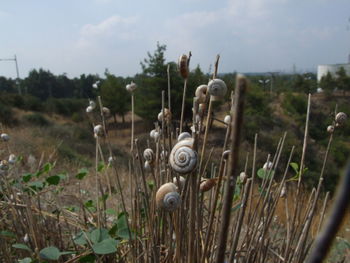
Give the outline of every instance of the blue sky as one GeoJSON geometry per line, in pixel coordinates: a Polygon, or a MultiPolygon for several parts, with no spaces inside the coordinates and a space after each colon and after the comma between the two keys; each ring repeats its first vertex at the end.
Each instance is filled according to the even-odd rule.
{"type": "MultiPolygon", "coordinates": [[[[140,61],[147,56],[147,51],[155,51],[157,41],[167,45],[166,57],[168,61],[177,61],[178,56],[189,51],[193,54],[191,62],[192,68],[199,63],[204,73],[208,71],[217,54],[221,55],[219,72],[234,72],[291,71],[294,64],[299,71],[316,70],[317,64],[345,63],[350,52],[350,20],[350,0],[344,0],[176,0],[155,0],[133,1],[105,0],[0,0],[0,58],[7,58],[17,54],[21,78],[25,77],[31,69],[41,67],[57,74],[67,73],[70,78],[84,73],[103,74],[106,67],[114,75],[131,76],[141,71],[140,61]]],[[[13,63],[0,61],[0,76],[15,77],[15,68],[13,63]]]]}

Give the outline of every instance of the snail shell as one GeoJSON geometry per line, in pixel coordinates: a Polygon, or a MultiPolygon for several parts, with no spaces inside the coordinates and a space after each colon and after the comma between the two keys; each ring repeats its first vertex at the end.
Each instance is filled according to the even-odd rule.
{"type": "Polygon", "coordinates": [[[96,125],[94,128],[94,132],[95,136],[102,136],[104,132],[103,129],[102,125],[96,125]]]}
{"type": "Polygon", "coordinates": [[[88,113],[91,113],[94,109],[92,106],[88,106],[86,109],[87,114],[88,113]]]}
{"type": "Polygon", "coordinates": [[[177,140],[180,141],[185,139],[192,138],[191,134],[187,132],[183,132],[180,134],[179,135],[177,140]]]}
{"type": "Polygon", "coordinates": [[[152,169],[150,164],[149,161],[146,160],[144,166],[146,172],[151,172],[152,169]]]}
{"type": "Polygon", "coordinates": [[[212,100],[219,100],[223,98],[226,94],[227,90],[227,86],[226,86],[225,82],[220,79],[212,79],[208,84],[208,91],[211,96],[212,96],[212,100]]]}
{"type": "Polygon", "coordinates": [[[200,190],[201,192],[205,192],[208,191],[216,185],[217,181],[217,179],[213,178],[209,179],[206,179],[200,183],[200,190]]]}
{"type": "Polygon", "coordinates": [[[107,117],[109,117],[111,114],[110,109],[106,107],[104,107],[102,108],[103,114],[107,117]]]}
{"type": "Polygon", "coordinates": [[[159,140],[160,136],[160,132],[155,131],[154,134],[154,136],[153,137],[156,142],[159,140]]]}
{"type": "Polygon", "coordinates": [[[23,236],[23,241],[26,243],[30,242],[29,241],[29,237],[27,233],[26,233],[24,237],[23,236]]]}
{"type": "MultiPolygon", "coordinates": [[[[184,188],[186,179],[182,176],[179,176],[179,183],[182,190],[184,188]]],[[[177,177],[173,177],[173,183],[177,186],[178,186],[178,182],[177,177]]]]}
{"type": "Polygon", "coordinates": [[[195,95],[197,98],[198,103],[205,103],[206,101],[207,92],[208,90],[208,86],[206,85],[202,85],[198,86],[195,92],[195,95]]]}
{"type": "Polygon", "coordinates": [[[286,186],[284,185],[281,190],[280,197],[282,198],[286,197],[286,191],[287,193],[286,188],[286,186]]]}
{"type": "Polygon", "coordinates": [[[344,112],[341,112],[337,113],[337,114],[335,118],[336,123],[340,125],[342,125],[346,122],[347,118],[347,116],[344,112]]]}
{"type": "Polygon", "coordinates": [[[224,151],[222,155],[223,159],[227,160],[228,159],[231,152],[231,150],[228,150],[224,151]]]}
{"type": "Polygon", "coordinates": [[[162,209],[168,211],[174,211],[181,204],[181,200],[180,196],[177,192],[177,188],[175,184],[173,183],[166,183],[161,186],[158,190],[156,194],[156,205],[158,209],[162,209]]]}
{"type": "Polygon", "coordinates": [[[5,171],[9,169],[9,166],[7,161],[6,160],[2,160],[1,162],[0,160],[0,169],[5,171]]]}
{"type": "Polygon", "coordinates": [[[16,157],[14,154],[10,154],[9,157],[8,162],[11,164],[15,164],[17,158],[16,157]]]}
{"type": "Polygon", "coordinates": [[[239,176],[240,180],[243,184],[245,183],[248,177],[246,173],[245,172],[241,172],[239,176]]]}
{"type": "Polygon", "coordinates": [[[173,170],[179,173],[183,174],[187,174],[191,172],[196,168],[198,159],[197,152],[193,150],[193,146],[194,140],[191,138],[187,138],[178,142],[173,148],[170,154],[169,158],[169,162],[173,170]]]}
{"type": "Polygon", "coordinates": [[[150,164],[153,163],[154,159],[154,153],[152,149],[148,148],[146,150],[145,148],[143,155],[144,159],[150,163],[150,164]]]}
{"type": "Polygon", "coordinates": [[[150,136],[150,137],[154,139],[154,136],[156,131],[154,128],[152,131],[151,129],[150,136]]]}
{"type": "Polygon", "coordinates": [[[184,79],[188,78],[189,72],[189,63],[187,55],[184,54],[180,56],[178,62],[178,67],[180,74],[184,79]]]}
{"type": "Polygon", "coordinates": [[[334,126],[333,125],[329,125],[327,128],[327,132],[329,133],[333,133],[334,131],[334,126]]]}
{"type": "Polygon", "coordinates": [[[126,85],[126,90],[131,93],[135,91],[137,87],[137,85],[133,82],[129,83],[131,84],[126,85]]]}
{"type": "Polygon", "coordinates": [[[6,142],[7,141],[9,141],[10,137],[8,134],[4,133],[1,134],[1,139],[6,142]]]}
{"type": "Polygon", "coordinates": [[[263,169],[266,171],[271,169],[273,164],[271,163],[273,162],[268,161],[270,162],[266,162],[263,166],[263,169]]]}
{"type": "Polygon", "coordinates": [[[111,164],[116,161],[116,158],[112,156],[109,156],[108,161],[109,165],[113,165],[111,164]]]}
{"type": "Polygon", "coordinates": [[[91,108],[94,109],[95,109],[96,105],[96,104],[93,100],[89,100],[89,106],[93,107],[91,108]]]}
{"type": "MultiPolygon", "coordinates": [[[[164,121],[169,123],[171,120],[171,113],[169,109],[165,108],[164,109],[164,117],[165,115],[164,121]]],[[[161,111],[158,115],[158,119],[161,123],[163,119],[163,111],[161,111]]]]}
{"type": "Polygon", "coordinates": [[[230,115],[226,115],[224,119],[224,123],[228,125],[232,124],[231,123],[231,116],[230,115]]]}

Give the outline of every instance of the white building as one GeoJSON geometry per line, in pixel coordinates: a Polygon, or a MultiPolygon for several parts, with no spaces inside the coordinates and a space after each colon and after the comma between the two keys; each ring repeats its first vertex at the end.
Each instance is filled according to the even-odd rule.
{"type": "Polygon", "coordinates": [[[346,64],[336,64],[322,65],[318,65],[317,72],[317,81],[319,82],[323,76],[326,76],[329,71],[334,78],[336,76],[336,72],[342,67],[345,69],[346,73],[346,74],[350,76],[350,63],[346,64]]]}

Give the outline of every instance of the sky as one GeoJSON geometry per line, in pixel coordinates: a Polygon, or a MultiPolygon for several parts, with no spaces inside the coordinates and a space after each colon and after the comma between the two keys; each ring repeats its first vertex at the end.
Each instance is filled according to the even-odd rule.
{"type": "MultiPolygon", "coordinates": [[[[350,0],[344,0],[156,0],[125,1],[114,0],[0,0],[0,59],[11,58],[16,54],[18,61],[20,77],[26,77],[30,70],[42,68],[57,74],[66,74],[70,77],[75,77],[81,74],[98,74],[102,77],[106,68],[112,73],[118,76],[131,76],[141,72],[140,61],[147,57],[147,52],[153,53],[158,42],[167,46],[165,55],[167,61],[176,61],[181,54],[192,52],[191,67],[199,65],[205,73],[209,72],[217,54],[221,54],[219,72],[257,72],[276,71],[291,72],[293,68],[299,71],[316,71],[317,64],[347,63],[350,52],[350,0]]],[[[9,61],[0,61],[0,76],[16,77],[15,63],[9,61]]]]}

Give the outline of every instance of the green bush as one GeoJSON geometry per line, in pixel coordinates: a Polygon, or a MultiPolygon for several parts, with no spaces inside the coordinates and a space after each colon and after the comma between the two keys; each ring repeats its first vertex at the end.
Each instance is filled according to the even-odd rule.
{"type": "Polygon", "coordinates": [[[29,124],[31,125],[40,126],[47,126],[51,124],[42,114],[38,113],[32,113],[34,114],[30,114],[23,116],[23,120],[29,124]]]}
{"type": "Polygon", "coordinates": [[[83,109],[85,109],[87,105],[88,105],[87,100],[81,99],[66,98],[62,99],[50,98],[45,103],[45,108],[48,112],[53,113],[55,113],[66,116],[71,116],[75,112],[79,112],[83,109]]]}
{"type": "Polygon", "coordinates": [[[4,124],[5,125],[15,125],[17,122],[16,118],[14,116],[12,109],[8,106],[0,102],[0,123],[4,124]]]}

